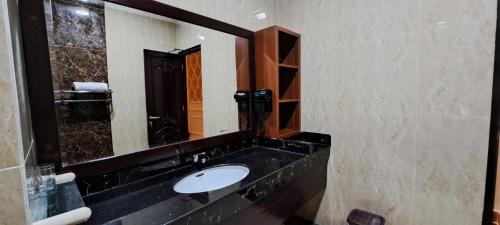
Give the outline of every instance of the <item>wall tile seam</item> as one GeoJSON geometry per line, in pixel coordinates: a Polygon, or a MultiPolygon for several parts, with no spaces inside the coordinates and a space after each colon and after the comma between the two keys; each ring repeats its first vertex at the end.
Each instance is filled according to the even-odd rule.
{"type": "MultiPolygon", "coordinates": [[[[306,114],[322,115],[327,116],[329,115],[335,117],[341,116],[342,117],[363,117],[361,118],[370,117],[380,117],[378,116],[387,117],[408,117],[429,118],[441,118],[464,119],[490,119],[490,115],[461,115],[439,114],[423,114],[415,113],[403,114],[381,113],[348,113],[326,112],[322,112],[311,110],[302,110],[303,114],[308,115],[306,114]]],[[[304,105],[301,106],[304,107],[304,105]]]]}
{"type": "MultiPolygon", "coordinates": [[[[418,28],[407,31],[398,31],[386,32],[387,34],[382,35],[378,35],[372,36],[368,38],[359,40],[351,40],[348,42],[342,42],[342,45],[356,45],[368,43],[372,43],[377,42],[381,40],[392,39],[397,37],[406,36],[410,36],[414,35],[417,36],[427,32],[433,31],[440,30],[444,28],[451,29],[460,27],[466,24],[472,24],[476,23],[478,27],[480,23],[492,19],[496,21],[496,17],[484,17],[486,18],[481,18],[464,20],[450,23],[448,23],[444,26],[435,25],[429,26],[421,25],[420,24],[418,28]]],[[[279,5],[278,7],[278,25],[282,25],[280,20],[279,13],[279,5]]]]}
{"type": "Polygon", "coordinates": [[[280,12],[279,1],[281,0],[273,0],[274,3],[273,3],[275,6],[275,20],[276,24],[280,25],[281,24],[280,19],[280,12]]]}
{"type": "MultiPolygon", "coordinates": [[[[383,113],[338,113],[334,111],[330,112],[307,111],[305,111],[303,110],[302,112],[306,114],[308,113],[315,114],[327,115],[342,116],[347,116],[366,117],[382,116],[393,117],[409,117],[416,116],[416,114],[415,113],[403,114],[383,113]]],[[[304,105],[301,106],[304,107],[304,105]]]]}
{"type": "Polygon", "coordinates": [[[348,42],[343,42],[345,43],[354,45],[357,44],[370,43],[377,42],[381,40],[393,39],[397,37],[417,36],[425,29],[419,28],[418,28],[406,31],[387,31],[386,34],[380,35],[374,35],[368,38],[357,40],[355,39],[348,42]]]}
{"type": "Polygon", "coordinates": [[[328,116],[339,117],[381,117],[379,116],[386,117],[407,117],[430,118],[440,118],[463,119],[490,119],[490,115],[478,116],[474,116],[449,115],[443,114],[445,115],[435,114],[419,114],[415,113],[407,114],[380,113],[348,113],[326,112],[321,112],[310,110],[303,110],[302,112],[306,115],[308,114],[328,116]]]}
{"type": "MultiPolygon", "coordinates": [[[[419,143],[418,139],[419,109],[419,76],[421,69],[419,66],[421,65],[421,35],[421,31],[418,32],[417,43],[415,43],[417,48],[416,69],[414,76],[415,80],[414,86],[416,91],[415,96],[414,113],[415,111],[414,120],[414,126],[412,127],[413,131],[413,148],[417,149],[418,143],[419,143]]],[[[410,198],[411,203],[410,208],[413,210],[416,204],[416,198],[417,168],[417,151],[412,151],[412,176],[410,198]]],[[[420,25],[422,22],[422,0],[418,0],[418,12],[417,16],[418,16],[417,20],[420,25]]],[[[414,213],[410,213],[408,221],[410,225],[414,225],[414,213]]]]}
{"type": "Polygon", "coordinates": [[[420,118],[442,118],[461,119],[485,119],[489,120],[490,119],[490,115],[477,116],[473,115],[452,115],[442,114],[444,115],[438,114],[417,114],[417,117],[420,118]]]}
{"type": "MultiPolygon", "coordinates": [[[[347,116],[357,116],[361,117],[376,116],[407,116],[405,117],[416,116],[422,118],[428,118],[433,117],[440,118],[438,117],[449,118],[453,118],[458,119],[456,118],[481,119],[490,119],[491,115],[490,114],[478,115],[467,115],[447,114],[425,113],[420,112],[402,113],[386,113],[380,112],[366,113],[355,112],[351,113],[343,113],[337,112],[333,110],[329,112],[320,112],[312,110],[303,110],[308,105],[304,105],[305,101],[303,100],[302,108],[303,107],[302,113],[307,114],[307,113],[316,114],[326,115],[347,116]]],[[[305,90],[305,88],[302,89],[305,90]]]]}
{"type": "Polygon", "coordinates": [[[24,157],[24,163],[25,167],[28,159],[29,157],[30,159],[30,154],[33,154],[34,144],[34,139],[30,139],[29,149],[28,149],[27,153],[24,157]]]}
{"type": "MultiPolygon", "coordinates": [[[[444,27],[459,27],[464,25],[465,24],[477,23],[485,21],[492,20],[496,21],[497,18],[495,14],[495,16],[489,16],[485,17],[464,19],[453,21],[446,21],[445,25],[437,25],[438,23],[430,25],[425,25],[421,19],[421,31],[428,31],[432,30],[441,29],[444,27]]],[[[495,22],[495,26],[496,28],[496,24],[495,22]]]]}
{"type": "Polygon", "coordinates": [[[17,165],[15,166],[9,167],[0,169],[0,173],[10,170],[17,169],[25,166],[21,165],[17,165]]]}

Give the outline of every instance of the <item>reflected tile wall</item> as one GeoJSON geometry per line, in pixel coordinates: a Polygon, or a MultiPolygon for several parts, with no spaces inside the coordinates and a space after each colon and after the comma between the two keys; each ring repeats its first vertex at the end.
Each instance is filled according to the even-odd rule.
{"type": "MultiPolygon", "coordinates": [[[[45,1],[46,18],[50,48],[53,77],[55,89],[69,89],[72,82],[76,80],[87,81],[108,82],[107,73],[104,12],[102,1],[96,0],[81,2],[73,0],[55,0],[53,1],[45,1]]],[[[202,1],[175,1],[166,0],[162,2],[198,13],[253,30],[261,29],[276,23],[276,6],[275,1],[260,0],[256,1],[214,1],[210,2],[202,1]],[[266,14],[266,19],[257,19],[256,14],[262,12],[266,14]]],[[[69,135],[69,133],[77,133],[64,126],[64,121],[60,121],[62,133],[60,138],[63,149],[62,155],[70,162],[81,161],[80,156],[86,159],[98,158],[103,155],[113,155],[111,145],[99,145],[104,148],[110,146],[109,150],[101,149],[89,150],[88,146],[95,146],[81,140],[85,139],[92,140],[96,143],[107,143],[108,139],[111,143],[111,132],[101,132],[94,129],[89,125],[87,131],[78,133],[79,135],[69,135]],[[88,149],[84,153],[74,149],[88,149]],[[70,149],[66,149],[66,146],[75,146],[70,149]],[[94,136],[96,139],[87,139],[94,136]]],[[[108,121],[99,121],[104,123],[108,121]]]]}
{"type": "MultiPolygon", "coordinates": [[[[85,81],[108,82],[107,72],[104,11],[102,1],[96,0],[83,2],[72,0],[55,0],[53,1],[45,1],[46,18],[50,48],[53,77],[55,89],[69,89],[72,82],[76,80],[85,81]]],[[[274,1],[261,0],[257,1],[218,1],[214,2],[186,1],[163,1],[163,2],[250,29],[257,30],[275,24],[276,12],[276,5],[274,1]],[[255,15],[261,12],[267,13],[265,19],[257,19],[255,15]]],[[[103,123],[108,121],[90,121],[85,132],[77,132],[65,126],[64,119],[60,121],[62,153],[69,163],[113,154],[111,145],[107,144],[108,139],[111,143],[111,131],[103,132],[93,129],[90,123],[95,122],[103,123]],[[96,145],[82,140],[92,140],[96,143],[107,143],[99,149],[90,149],[87,147],[96,145]],[[84,153],[77,149],[87,149],[84,153]],[[110,149],[101,149],[110,146],[110,149]],[[78,135],[68,135],[73,134],[78,133],[78,135]],[[72,146],[70,150],[68,146],[72,146]]]]}
{"type": "Polygon", "coordinates": [[[177,7],[199,14],[206,16],[251,30],[256,31],[276,24],[277,20],[277,6],[275,0],[254,0],[250,1],[246,0],[213,0],[209,1],[203,0],[155,0],[172,6],[177,7]],[[256,14],[265,13],[266,17],[262,19],[257,19],[256,14]]]}
{"type": "Polygon", "coordinates": [[[146,49],[164,52],[169,52],[176,47],[176,25],[165,21],[154,19],[145,15],[133,14],[130,9],[118,6],[111,3],[106,3],[105,7],[107,51],[107,59],[109,86],[113,91],[113,115],[111,119],[113,146],[115,155],[122,155],[149,148],[148,139],[148,126],[145,120],[147,116],[146,103],[144,60],[143,51],[146,49]],[[126,38],[123,34],[127,34],[126,38]]]}
{"type": "Polygon", "coordinates": [[[452,0],[437,1],[429,0],[408,1],[404,0],[372,1],[361,0],[347,1],[338,0],[324,1],[278,0],[279,24],[302,33],[302,126],[304,130],[331,133],[334,140],[328,173],[329,180],[326,192],[302,211],[303,215],[315,218],[320,225],[343,224],[348,213],[355,208],[362,208],[384,216],[389,224],[424,225],[447,224],[462,225],[481,224],[487,154],[493,66],[496,7],[496,1],[452,0]]]}

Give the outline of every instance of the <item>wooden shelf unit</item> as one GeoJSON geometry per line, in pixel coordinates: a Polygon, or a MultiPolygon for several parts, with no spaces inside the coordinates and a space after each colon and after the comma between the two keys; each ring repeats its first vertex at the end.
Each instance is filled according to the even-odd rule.
{"type": "Polygon", "coordinates": [[[265,135],[269,137],[284,138],[300,133],[301,129],[300,112],[301,103],[300,99],[300,34],[294,32],[279,26],[273,26],[256,32],[255,36],[256,56],[256,88],[261,89],[263,88],[272,90],[273,98],[273,110],[264,123],[265,129],[265,135]]]}
{"type": "Polygon", "coordinates": [[[280,99],[279,102],[280,103],[294,102],[298,102],[301,100],[297,99],[280,99]]]}

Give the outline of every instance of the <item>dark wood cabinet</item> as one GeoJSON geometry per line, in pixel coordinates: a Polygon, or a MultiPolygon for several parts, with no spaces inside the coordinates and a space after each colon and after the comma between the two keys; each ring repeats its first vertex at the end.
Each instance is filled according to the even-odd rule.
{"type": "Polygon", "coordinates": [[[288,137],[299,133],[301,129],[300,114],[300,109],[301,105],[300,98],[300,34],[294,32],[279,26],[273,26],[256,32],[255,36],[256,56],[256,88],[261,89],[263,88],[272,90],[273,94],[273,112],[264,120],[265,135],[269,137],[288,137]]]}

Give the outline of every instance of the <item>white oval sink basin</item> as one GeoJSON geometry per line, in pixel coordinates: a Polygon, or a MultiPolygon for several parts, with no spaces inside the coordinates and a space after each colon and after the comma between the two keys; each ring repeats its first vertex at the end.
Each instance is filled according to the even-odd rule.
{"type": "Polygon", "coordinates": [[[249,170],[247,167],[239,165],[224,165],[210,168],[194,173],[185,177],[179,181],[174,185],[174,190],[179,193],[189,194],[205,192],[211,191],[223,188],[229,186],[238,182],[245,178],[249,174],[249,170]]]}

